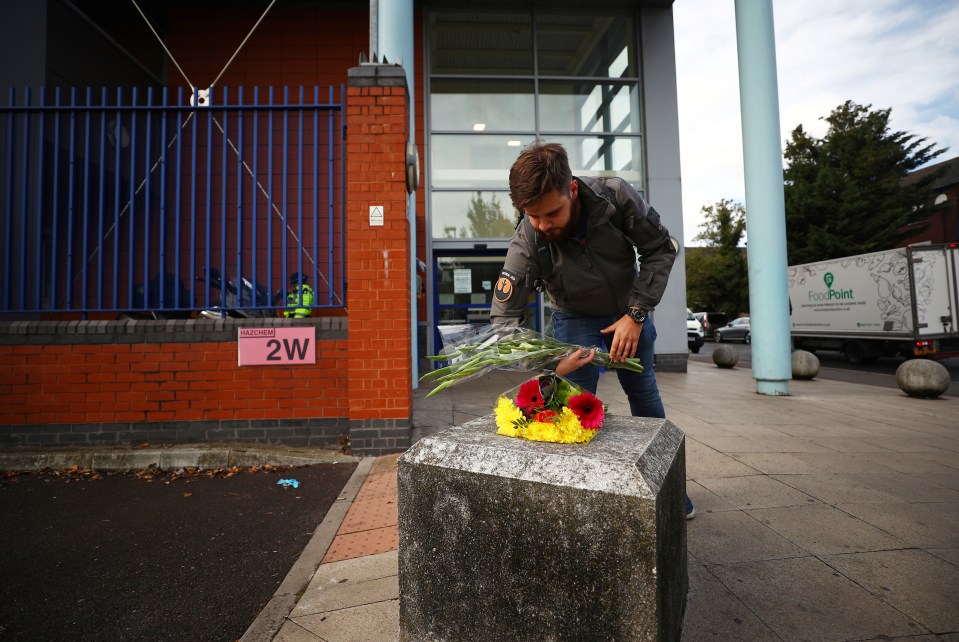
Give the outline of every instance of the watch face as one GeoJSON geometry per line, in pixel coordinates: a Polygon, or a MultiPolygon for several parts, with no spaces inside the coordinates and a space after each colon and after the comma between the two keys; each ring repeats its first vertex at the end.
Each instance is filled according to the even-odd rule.
{"type": "Polygon", "coordinates": [[[644,323],[648,314],[645,310],[639,309],[630,308],[628,313],[631,319],[637,323],[644,323]]]}

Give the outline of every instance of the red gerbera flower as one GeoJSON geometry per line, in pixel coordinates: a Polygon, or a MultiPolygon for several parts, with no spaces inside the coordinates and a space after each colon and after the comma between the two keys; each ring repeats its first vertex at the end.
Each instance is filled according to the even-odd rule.
{"type": "Polygon", "coordinates": [[[556,411],[548,410],[544,410],[537,413],[533,420],[537,422],[552,423],[557,415],[556,411]]]}
{"type": "Polygon", "coordinates": [[[529,415],[533,411],[543,407],[544,400],[540,388],[538,379],[532,379],[521,385],[517,395],[517,406],[529,415]]]}
{"type": "Polygon", "coordinates": [[[598,398],[586,391],[581,394],[572,396],[569,401],[569,407],[576,416],[582,426],[587,429],[597,430],[602,426],[604,415],[603,405],[598,398]]]}

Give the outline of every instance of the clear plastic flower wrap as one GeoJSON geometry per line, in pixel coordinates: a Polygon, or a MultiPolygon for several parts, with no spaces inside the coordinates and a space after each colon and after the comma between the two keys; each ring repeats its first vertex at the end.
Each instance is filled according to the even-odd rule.
{"type": "MultiPolygon", "coordinates": [[[[442,354],[427,357],[432,360],[449,362],[446,366],[431,371],[420,377],[423,383],[435,383],[436,387],[428,393],[427,398],[453,385],[477,378],[495,369],[518,371],[543,371],[551,369],[563,358],[581,349],[581,346],[560,342],[529,329],[488,324],[484,325],[456,325],[439,327],[444,343],[442,354]]],[[[607,368],[621,368],[642,372],[643,368],[638,359],[633,358],[620,362],[614,362],[608,353],[597,348],[592,363],[607,368]]]]}

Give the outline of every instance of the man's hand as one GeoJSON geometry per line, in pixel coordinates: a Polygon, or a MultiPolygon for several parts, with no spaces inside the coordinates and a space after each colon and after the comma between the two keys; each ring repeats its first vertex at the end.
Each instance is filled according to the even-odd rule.
{"type": "Polygon", "coordinates": [[[624,315],[619,320],[599,332],[604,334],[613,333],[613,338],[610,349],[611,359],[615,362],[621,362],[628,358],[634,357],[638,346],[638,342],[643,326],[642,324],[638,324],[628,316],[624,315]]]}
{"type": "Polygon", "coordinates": [[[557,364],[554,372],[558,375],[563,376],[589,363],[591,363],[595,355],[595,348],[588,349],[584,348],[579,348],[562,359],[557,364]]]}

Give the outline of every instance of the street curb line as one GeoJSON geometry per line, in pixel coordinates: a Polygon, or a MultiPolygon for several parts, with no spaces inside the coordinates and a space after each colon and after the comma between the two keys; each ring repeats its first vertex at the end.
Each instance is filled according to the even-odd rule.
{"type": "Polygon", "coordinates": [[[206,469],[236,466],[242,467],[261,466],[268,463],[274,466],[299,466],[346,461],[359,461],[358,457],[346,455],[333,450],[304,447],[290,447],[241,443],[200,443],[136,448],[130,446],[32,449],[12,448],[0,448],[0,470],[30,471],[48,469],[68,469],[74,466],[103,471],[127,471],[154,468],[161,470],[176,470],[180,468],[196,467],[206,469]]]}
{"type": "Polygon", "coordinates": [[[268,603],[240,639],[239,642],[271,642],[282,627],[319,567],[346,515],[374,464],[376,457],[364,457],[359,462],[357,467],[296,561],[268,603]]]}

